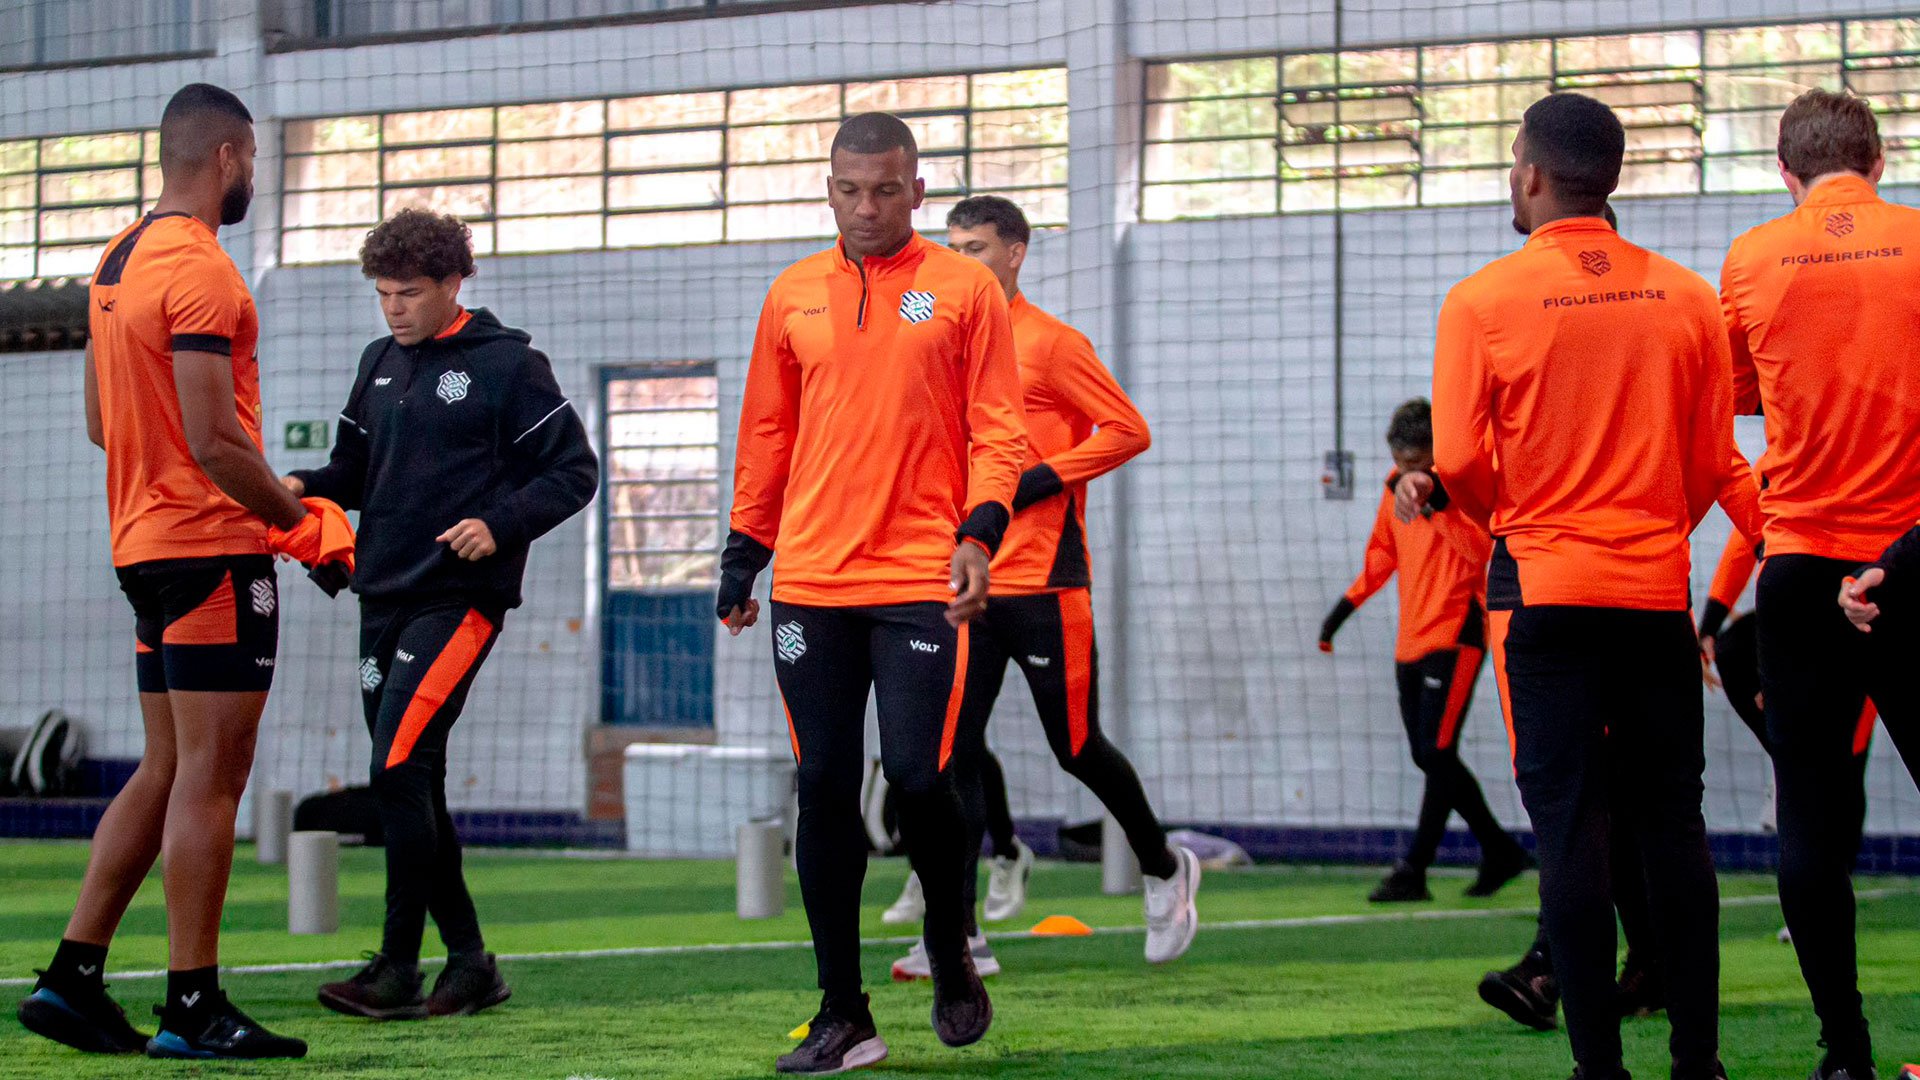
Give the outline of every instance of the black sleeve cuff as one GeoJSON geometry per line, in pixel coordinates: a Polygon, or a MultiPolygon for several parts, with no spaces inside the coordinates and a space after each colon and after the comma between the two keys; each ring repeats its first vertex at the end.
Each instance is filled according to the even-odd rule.
{"type": "Polygon", "coordinates": [[[1427,474],[1432,478],[1433,488],[1426,505],[1433,511],[1438,512],[1446,510],[1451,504],[1451,498],[1440,477],[1430,472],[1427,474]]]}
{"type": "Polygon", "coordinates": [[[1704,605],[1698,631],[1698,637],[1702,638],[1717,637],[1723,628],[1730,611],[1727,606],[1717,600],[1709,599],[1704,605]]]}
{"type": "Polygon", "coordinates": [[[751,596],[755,579],[771,560],[774,553],[772,549],[744,533],[737,531],[730,531],[720,562],[720,578],[716,602],[717,616],[724,620],[735,608],[743,607],[751,596]]]}
{"type": "Polygon", "coordinates": [[[1011,507],[1017,513],[1040,501],[1055,496],[1064,490],[1063,482],[1052,466],[1042,463],[1023,471],[1011,507]]]}
{"type": "Polygon", "coordinates": [[[997,554],[1012,516],[1007,508],[999,502],[983,502],[976,507],[956,533],[956,541],[970,539],[978,542],[992,555],[997,554]]]}
{"type": "Polygon", "coordinates": [[[232,353],[232,343],[230,338],[218,335],[202,334],[175,334],[171,340],[171,350],[175,352],[186,351],[206,352],[230,357],[232,353]]]}
{"type": "Polygon", "coordinates": [[[1349,597],[1342,596],[1323,622],[1319,640],[1323,643],[1331,642],[1338,630],[1357,608],[1349,597]]]}

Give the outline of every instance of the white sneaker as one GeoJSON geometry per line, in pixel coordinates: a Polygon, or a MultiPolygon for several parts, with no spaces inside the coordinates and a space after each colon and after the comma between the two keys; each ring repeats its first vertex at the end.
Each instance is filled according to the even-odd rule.
{"type": "MultiPolygon", "coordinates": [[[[908,982],[932,979],[930,960],[923,942],[916,941],[906,955],[892,965],[891,976],[895,982],[908,982]]],[[[1001,968],[984,934],[977,934],[969,938],[968,945],[977,973],[983,978],[999,974],[1001,968]]]]}
{"type": "Polygon", "coordinates": [[[910,873],[900,896],[882,915],[883,924],[890,925],[917,924],[923,921],[925,913],[925,902],[924,893],[917,873],[910,873]]]}
{"type": "Polygon", "coordinates": [[[1201,868],[1197,856],[1187,847],[1174,847],[1178,869],[1172,878],[1163,880],[1150,875],[1144,877],[1144,905],[1147,930],[1144,955],[1149,963],[1159,964],[1169,962],[1182,956],[1192,943],[1199,927],[1195,899],[1201,876],[1201,868]]]}
{"type": "Polygon", "coordinates": [[[1011,858],[1004,858],[997,855],[990,859],[988,887],[983,913],[986,920],[992,922],[1009,920],[1018,916],[1026,904],[1028,883],[1035,859],[1034,853],[1026,844],[1015,839],[1015,855],[1011,858]]]}

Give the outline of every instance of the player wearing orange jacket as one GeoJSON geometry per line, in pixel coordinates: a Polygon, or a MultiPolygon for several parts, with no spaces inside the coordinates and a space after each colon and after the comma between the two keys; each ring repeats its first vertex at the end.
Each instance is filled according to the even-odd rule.
{"type": "Polygon", "coordinates": [[[1482,525],[1455,508],[1433,509],[1400,523],[1393,514],[1393,489],[1401,474],[1432,469],[1431,405],[1419,397],[1398,406],[1386,432],[1396,469],[1386,482],[1360,574],[1328,615],[1320,634],[1320,649],[1331,653],[1333,637],[1346,619],[1397,574],[1400,603],[1399,628],[1395,654],[1400,711],[1415,762],[1426,778],[1420,813],[1407,854],[1368,898],[1376,903],[1431,900],[1426,877],[1450,817],[1457,809],[1482,849],[1480,876],[1466,891],[1469,896],[1490,896],[1531,864],[1528,855],[1495,819],[1474,776],[1460,760],[1457,740],[1485,654],[1484,590],[1491,539],[1482,525]]]}
{"type": "Polygon", "coordinates": [[[828,193],[841,236],[833,248],[802,260],[777,277],[763,306],[745,388],[736,454],[734,501],[716,608],[734,634],[758,620],[752,580],[778,550],[772,601],[775,666],[799,771],[798,865],[824,999],[805,1040],[776,1064],[780,1072],[817,1076],[874,1063],[887,1055],[860,988],[859,905],[868,847],[859,809],[866,704],[871,690],[877,700],[883,769],[900,802],[902,831],[928,900],[924,938],[934,985],[933,1026],[943,1042],[957,1047],[980,1039],[992,1019],[991,1005],[967,949],[962,877],[966,829],[949,772],[967,668],[971,620],[986,607],[990,558],[1001,546],[1026,449],[1013,337],[1003,293],[987,269],[914,233],[911,215],[925,197],[912,132],[898,118],[873,112],[847,120],[833,142],[828,193]]]}
{"type": "MultiPolygon", "coordinates": [[[[1165,963],[1185,954],[1198,928],[1194,897],[1200,878],[1199,862],[1190,850],[1172,848],[1129,760],[1101,732],[1098,721],[1098,680],[1085,519],[1088,482],[1119,467],[1149,447],[1147,424],[1081,333],[1033,305],[1019,290],[1018,278],[1031,233],[1021,208],[1003,197],[979,196],[962,201],[948,215],[950,247],[990,268],[1009,303],[1029,438],[1027,459],[1013,503],[1015,514],[992,568],[991,594],[985,613],[973,623],[964,708],[960,720],[959,783],[971,830],[967,850],[976,859],[990,817],[1009,822],[1002,772],[985,745],[986,728],[1010,659],[1025,673],[1046,737],[1060,767],[1089,787],[1121,826],[1145,874],[1146,959],[1165,963]],[[989,786],[999,805],[988,807],[989,786]]],[[[994,838],[996,857],[987,917],[1011,918],[1024,900],[1023,862],[1032,856],[1010,835],[994,838]]],[[[895,978],[918,978],[925,969],[925,954],[915,951],[894,965],[895,978]]],[[[970,916],[977,872],[970,863],[966,878],[970,916]]],[[[974,936],[976,957],[986,948],[984,936],[974,936]]]]}
{"type": "MultiPolygon", "coordinates": [[[[1530,106],[1515,141],[1511,185],[1516,228],[1530,236],[1522,249],[1487,266],[1451,290],[1439,318],[1433,395],[1435,472],[1454,502],[1489,525],[1495,546],[1489,574],[1490,642],[1514,747],[1516,778],[1534,827],[1540,861],[1542,913],[1579,1075],[1585,1080],[1624,1078],[1612,973],[1617,944],[1609,865],[1611,819],[1630,815],[1639,844],[1667,979],[1674,1080],[1724,1077],[1717,1058],[1718,900],[1702,811],[1704,756],[1698,649],[1689,613],[1689,535],[1733,477],[1731,398],[1725,337],[1711,286],[1681,266],[1623,240],[1601,217],[1624,157],[1625,132],[1610,108],[1587,96],[1560,92],[1530,106]]],[[[1408,519],[1435,491],[1435,478],[1414,472],[1401,479],[1395,512],[1408,519]]]]}
{"type": "Polygon", "coordinates": [[[1885,165],[1877,124],[1869,104],[1846,95],[1809,90],[1788,107],[1779,123],[1779,168],[1797,209],[1741,235],[1729,250],[1722,273],[1722,302],[1731,344],[1737,407],[1765,414],[1768,447],[1756,467],[1763,478],[1766,557],[1756,590],[1758,661],[1778,796],[1781,901],[1817,1015],[1826,1052],[1814,1075],[1821,1080],[1857,1080],[1872,1075],[1871,1043],[1858,989],[1851,873],[1865,815],[1864,759],[1854,752],[1865,702],[1871,698],[1912,772],[1920,707],[1906,672],[1920,643],[1920,623],[1891,615],[1865,638],[1854,633],[1833,598],[1858,565],[1876,558],[1920,517],[1920,491],[1910,471],[1920,443],[1920,213],[1882,200],[1874,187],[1885,165]]]}

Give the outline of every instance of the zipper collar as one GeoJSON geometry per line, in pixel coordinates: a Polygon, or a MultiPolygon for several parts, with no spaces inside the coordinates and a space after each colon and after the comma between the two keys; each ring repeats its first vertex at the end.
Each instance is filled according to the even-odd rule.
{"type": "Polygon", "coordinates": [[[888,275],[899,270],[915,265],[924,258],[925,250],[931,243],[915,230],[899,251],[889,256],[868,256],[857,262],[847,255],[843,240],[837,240],[834,249],[837,264],[841,269],[871,277],[888,275]]]}

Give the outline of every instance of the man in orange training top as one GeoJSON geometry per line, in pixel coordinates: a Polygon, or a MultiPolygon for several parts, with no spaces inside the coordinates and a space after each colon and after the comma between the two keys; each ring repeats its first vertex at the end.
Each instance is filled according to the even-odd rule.
{"type": "Polygon", "coordinates": [[[1559,92],[1530,106],[1515,141],[1511,186],[1516,228],[1530,237],[1520,251],[1492,263],[1452,289],[1440,313],[1434,383],[1435,476],[1412,472],[1400,480],[1395,512],[1408,519],[1441,485],[1468,515],[1488,521],[1495,545],[1489,576],[1490,641],[1514,747],[1516,777],[1535,830],[1541,867],[1542,914],[1579,1074],[1584,1080],[1624,1078],[1612,972],[1617,945],[1609,862],[1611,818],[1629,819],[1638,839],[1667,980],[1674,1080],[1724,1077],[1717,1055],[1718,897],[1702,816],[1703,714],[1697,642],[1689,614],[1689,535],[1734,475],[1728,358],[1713,289],[1689,270],[1623,240],[1601,217],[1624,158],[1625,132],[1610,108],[1587,96],[1559,92]]]}
{"type": "Polygon", "coordinates": [[[1415,398],[1396,408],[1385,436],[1397,468],[1387,479],[1360,574],[1328,615],[1320,632],[1320,649],[1331,653],[1333,637],[1347,618],[1398,573],[1400,617],[1395,659],[1401,717],[1416,765],[1427,777],[1419,817],[1407,855],[1368,897],[1376,903],[1431,900],[1426,878],[1451,814],[1457,810],[1482,848],[1481,873],[1465,894],[1489,897],[1529,866],[1529,856],[1495,819],[1474,776],[1460,760],[1457,740],[1485,652],[1484,591],[1491,540],[1482,524],[1451,508],[1434,508],[1403,524],[1393,514],[1393,488],[1402,474],[1432,470],[1431,405],[1425,398],[1415,398]]]}
{"type": "MultiPolygon", "coordinates": [[[[990,819],[1010,822],[1001,770],[985,744],[986,729],[1010,659],[1021,667],[1031,690],[1044,731],[1059,766],[1091,789],[1124,830],[1144,873],[1145,959],[1166,963],[1186,953],[1198,929],[1194,899],[1201,873],[1193,852],[1171,846],[1130,761],[1099,729],[1097,653],[1092,620],[1090,559],[1085,538],[1087,484],[1143,452],[1151,441],[1145,421],[1081,333],[1032,304],[1018,286],[1032,229],[1020,207],[1003,197],[977,196],[958,203],[948,215],[949,246],[991,268],[1010,305],[1029,439],[1029,455],[1013,502],[1014,518],[992,567],[989,606],[972,628],[968,680],[960,728],[959,785],[971,832],[967,852],[976,858],[990,819]]],[[[1032,856],[1007,830],[994,838],[996,856],[985,914],[988,919],[1010,919],[1024,900],[1024,874],[1032,856]]],[[[924,977],[925,951],[916,949],[893,966],[895,979],[924,977]]],[[[971,863],[965,878],[971,916],[977,873],[971,863]]],[[[983,934],[969,937],[977,958],[989,954],[983,934]]]]}
{"type": "Polygon", "coordinates": [[[833,141],[828,194],[841,236],[834,248],[804,259],[777,277],[763,307],[745,389],[736,455],[734,500],[716,610],[734,634],[758,620],[752,580],[778,550],[772,606],[775,665],[799,770],[798,865],[824,1000],[802,1045],[776,1062],[780,1072],[818,1076],[874,1063],[887,1055],[860,987],[859,901],[868,845],[858,806],[867,696],[876,695],[883,768],[900,801],[902,831],[926,893],[925,941],[934,987],[933,1026],[941,1041],[957,1047],[979,1040],[991,1022],[991,1005],[967,949],[962,875],[966,829],[950,774],[970,642],[968,622],[986,607],[990,559],[1002,542],[1025,451],[1018,372],[1004,295],[989,269],[916,234],[911,216],[924,197],[913,133],[891,114],[868,113],[846,120],[833,141]]]}
{"type": "Polygon", "coordinates": [[[1756,589],[1757,647],[1768,740],[1775,762],[1782,908],[1821,1027],[1825,1055],[1813,1075],[1819,1080],[1861,1080],[1874,1074],[1871,1044],[1857,983],[1851,874],[1865,812],[1864,757],[1854,752],[1860,717],[1870,696],[1912,773],[1920,708],[1906,672],[1920,643],[1920,625],[1891,611],[1865,638],[1853,632],[1833,599],[1855,567],[1877,558],[1920,517],[1920,487],[1912,482],[1920,441],[1920,211],[1889,204],[1875,192],[1885,162],[1875,116],[1865,100],[1811,90],[1791,103],[1780,120],[1779,169],[1798,209],[1743,234],[1730,248],[1722,273],[1722,302],[1732,348],[1736,409],[1764,414],[1768,445],[1759,462],[1766,556],[1756,589]]]}
{"type": "Polygon", "coordinates": [[[241,275],[217,241],[218,229],[243,221],[251,198],[255,143],[250,112],[233,93],[207,84],[191,84],[170,99],[159,126],[162,191],[154,209],[112,239],[93,277],[85,388],[88,436],[105,450],[113,564],[135,614],[135,666],[146,741],[140,764],[95,831],[85,880],[62,942],[18,1015],[26,1028],[81,1050],[178,1058],[300,1058],[306,1043],[267,1031],[228,1000],[218,983],[218,936],[233,853],[236,808],[250,773],[258,726],[275,670],[278,623],[275,551],[315,564],[351,561],[350,531],[338,507],[298,499],[280,485],[262,454],[256,308],[241,275]],[[149,1040],[130,1025],[102,984],[109,943],[138,888],[163,851],[169,963],[159,1031],[149,1040]]]}

